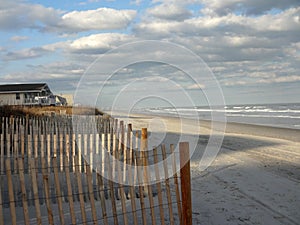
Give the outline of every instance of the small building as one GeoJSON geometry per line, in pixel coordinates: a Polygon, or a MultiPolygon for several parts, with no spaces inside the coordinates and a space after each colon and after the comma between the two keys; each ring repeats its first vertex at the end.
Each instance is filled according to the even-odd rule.
{"type": "Polygon", "coordinates": [[[49,87],[46,83],[28,83],[26,84],[10,84],[0,85],[0,105],[56,105],[56,96],[54,96],[49,87]]]}
{"type": "Polygon", "coordinates": [[[63,106],[67,106],[68,103],[67,102],[66,98],[64,98],[64,97],[59,95],[55,95],[55,101],[56,105],[63,106]]]}
{"type": "Polygon", "coordinates": [[[61,97],[65,99],[68,106],[73,106],[74,99],[73,101],[74,96],[71,94],[60,94],[60,98],[61,97]]]}

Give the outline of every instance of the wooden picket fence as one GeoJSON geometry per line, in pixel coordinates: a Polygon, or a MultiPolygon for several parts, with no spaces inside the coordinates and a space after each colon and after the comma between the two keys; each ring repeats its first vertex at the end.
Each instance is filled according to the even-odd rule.
{"type": "Polygon", "coordinates": [[[78,116],[73,118],[69,116],[35,117],[0,117],[0,225],[13,224],[113,224],[155,224],[192,224],[190,172],[189,165],[189,150],[188,143],[180,143],[177,151],[173,145],[167,147],[163,145],[149,150],[147,142],[147,129],[143,127],[142,131],[133,131],[132,126],[116,119],[97,116],[78,116]],[[179,169],[180,162],[180,174],[176,173],[179,169]]]}

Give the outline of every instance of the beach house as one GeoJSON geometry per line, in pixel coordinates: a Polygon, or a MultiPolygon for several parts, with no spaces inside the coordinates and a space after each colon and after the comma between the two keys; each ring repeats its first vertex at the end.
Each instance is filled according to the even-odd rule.
{"type": "Polygon", "coordinates": [[[27,83],[25,84],[10,84],[0,85],[0,105],[56,105],[56,97],[51,91],[49,87],[46,83],[27,83]]]}

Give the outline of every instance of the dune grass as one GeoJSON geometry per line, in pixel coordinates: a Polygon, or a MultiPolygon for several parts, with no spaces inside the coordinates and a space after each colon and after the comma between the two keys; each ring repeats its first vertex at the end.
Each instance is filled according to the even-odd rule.
{"type": "Polygon", "coordinates": [[[104,113],[99,110],[100,109],[90,107],[78,106],[75,107],[71,106],[12,106],[6,105],[4,106],[0,106],[0,116],[12,116],[10,115],[19,116],[29,115],[38,116],[49,115],[53,114],[64,115],[70,115],[74,114],[79,115],[103,115],[104,113]]]}

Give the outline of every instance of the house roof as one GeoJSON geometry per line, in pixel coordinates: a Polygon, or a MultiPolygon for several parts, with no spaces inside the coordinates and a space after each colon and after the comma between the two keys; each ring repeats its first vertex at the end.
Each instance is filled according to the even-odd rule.
{"type": "Polygon", "coordinates": [[[43,90],[44,89],[49,89],[48,85],[45,83],[29,83],[25,84],[10,84],[0,85],[0,93],[4,93],[11,92],[15,93],[16,92],[38,92],[43,90]]]}

